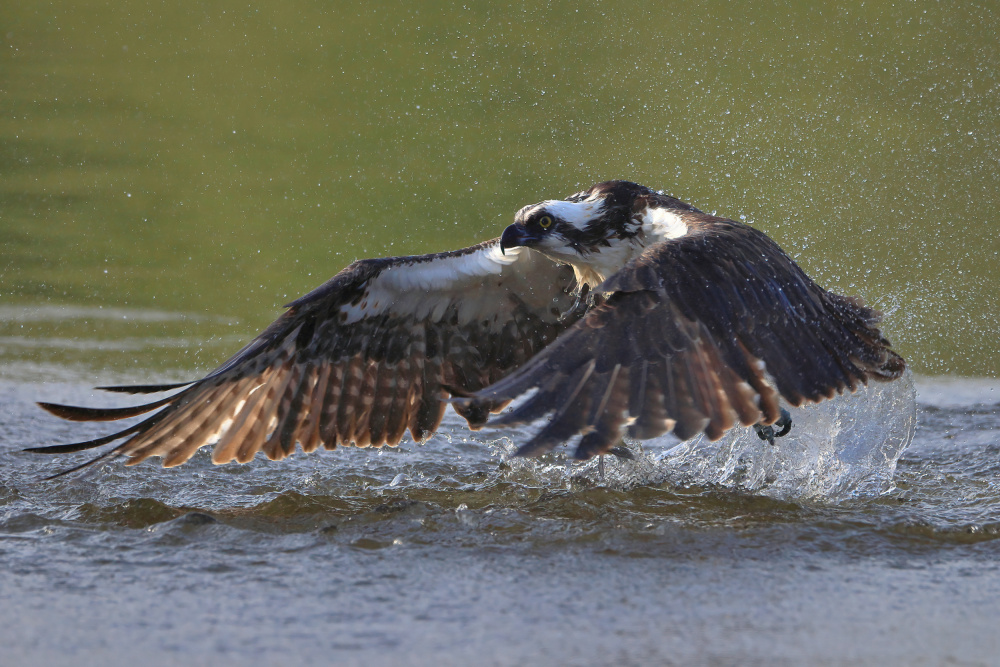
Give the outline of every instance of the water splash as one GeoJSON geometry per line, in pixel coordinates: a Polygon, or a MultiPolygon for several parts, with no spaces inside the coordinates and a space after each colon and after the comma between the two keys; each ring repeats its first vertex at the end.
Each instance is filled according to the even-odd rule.
{"type": "Polygon", "coordinates": [[[664,466],[668,481],[683,484],[710,484],[739,489],[782,499],[810,499],[833,501],[882,495],[895,489],[894,478],[898,459],[912,440],[916,425],[916,394],[912,376],[909,371],[900,379],[887,384],[873,383],[852,394],[847,394],[819,404],[789,409],[793,420],[793,431],[771,445],[760,439],[752,428],[735,428],[714,444],[701,436],[673,447],[659,457],[658,464],[664,466]]]}
{"type": "Polygon", "coordinates": [[[715,443],[702,436],[678,444],[673,435],[630,445],[635,460],[621,460],[606,455],[602,475],[598,458],[577,465],[560,456],[526,459],[511,458],[518,442],[523,442],[530,434],[520,433],[491,442],[506,458],[505,474],[523,484],[572,488],[579,485],[602,484],[616,488],[630,488],[641,485],[716,486],[787,500],[808,500],[838,502],[852,498],[881,496],[893,490],[897,461],[913,438],[916,425],[916,390],[909,370],[901,379],[887,384],[873,383],[855,392],[813,405],[789,409],[793,420],[792,432],[770,444],[760,439],[752,428],[734,428],[715,443]]]}

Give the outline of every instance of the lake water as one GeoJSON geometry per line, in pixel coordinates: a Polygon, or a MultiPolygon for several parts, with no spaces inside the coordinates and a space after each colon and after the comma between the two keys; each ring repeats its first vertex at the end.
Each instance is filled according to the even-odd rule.
{"type": "Polygon", "coordinates": [[[819,497],[775,497],[677,477],[663,449],[648,446],[638,462],[609,461],[603,484],[593,464],[568,470],[563,460],[509,461],[510,440],[470,435],[453,416],[432,442],[382,451],[343,450],[284,461],[213,467],[205,451],[183,468],[105,466],[83,479],[36,480],[67,465],[67,459],[18,452],[15,443],[57,442],[105,431],[49,418],[30,402],[36,398],[98,402],[76,379],[0,383],[5,412],[0,457],[0,653],[9,664],[288,664],[521,664],[543,660],[561,664],[995,664],[1000,648],[996,627],[1000,603],[1000,382],[919,379],[919,425],[886,493],[832,501],[819,497]]]}
{"type": "MultiPolygon", "coordinates": [[[[196,8],[165,3],[10,3],[0,13],[0,431],[0,662],[62,664],[519,664],[546,661],[567,664],[996,664],[1000,610],[1000,444],[998,422],[1000,243],[993,220],[1000,201],[1000,18],[990,7],[971,3],[792,3],[748,13],[720,0],[679,3],[549,3],[452,7],[426,2],[360,8],[294,1],[271,6],[226,1],[196,8]],[[766,231],[825,287],[862,297],[887,313],[885,330],[916,372],[917,422],[913,446],[867,481],[811,486],[763,455],[723,472],[666,445],[648,447],[636,463],[569,469],[560,458],[528,464],[505,459],[519,432],[472,438],[455,420],[429,445],[379,452],[339,451],[282,462],[212,467],[204,454],[180,469],[108,466],[83,479],[36,480],[68,463],[18,450],[107,432],[100,426],[60,423],[32,405],[36,400],[99,403],[92,385],[191,379],[227,358],[292,300],[359,257],[439,251],[497,236],[523,204],[565,195],[607,178],[633,179],[766,231]]],[[[905,409],[876,409],[865,424],[905,418],[905,409]]]]}

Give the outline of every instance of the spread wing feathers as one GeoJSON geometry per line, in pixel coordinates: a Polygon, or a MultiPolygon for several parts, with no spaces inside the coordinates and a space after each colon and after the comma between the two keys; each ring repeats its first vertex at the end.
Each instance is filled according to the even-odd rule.
{"type": "Polygon", "coordinates": [[[548,422],[517,454],[538,455],[581,433],[575,456],[583,460],[610,450],[626,428],[631,438],[648,439],[670,431],[683,440],[702,432],[714,440],[735,424],[773,423],[779,416],[779,395],[793,405],[823,400],[866,383],[869,379],[888,380],[901,376],[905,365],[876,327],[881,315],[855,300],[826,292],[805,275],[768,237],[744,224],[705,215],[684,237],[651,246],[596,290],[613,294],[518,371],[475,395],[475,399],[492,404],[538,390],[514,410],[492,421],[491,426],[528,423],[549,414],[548,422]]]}
{"type": "MultiPolygon", "coordinates": [[[[42,403],[42,407],[62,418],[84,421],[116,420],[163,409],[121,432],[86,442],[31,450],[58,453],[88,449],[129,437],[102,457],[126,455],[130,466],[153,456],[163,457],[165,466],[180,465],[201,447],[214,442],[213,462],[250,461],[260,450],[273,460],[292,454],[297,443],[306,452],[343,445],[369,446],[396,445],[408,429],[415,440],[423,440],[437,429],[443,416],[448,393],[472,393],[510,374],[578,319],[572,270],[525,248],[501,253],[495,239],[460,251],[423,256],[358,261],[316,290],[289,305],[288,310],[240,352],[202,380],[187,384],[107,388],[115,392],[144,393],[181,388],[172,396],[131,408],[89,408],[42,403]]],[[[484,424],[489,412],[506,404],[487,401],[455,408],[475,428],[484,424]]]]}

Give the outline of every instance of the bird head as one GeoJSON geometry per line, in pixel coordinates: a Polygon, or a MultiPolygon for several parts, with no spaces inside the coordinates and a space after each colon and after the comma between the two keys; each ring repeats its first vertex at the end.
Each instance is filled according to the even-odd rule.
{"type": "Polygon", "coordinates": [[[561,200],[548,200],[523,207],[515,216],[514,222],[504,230],[500,240],[500,251],[515,247],[527,247],[538,251],[554,260],[572,265],[576,271],[579,282],[594,286],[619,268],[631,256],[633,243],[628,243],[640,232],[641,220],[634,217],[637,200],[645,195],[657,196],[652,189],[627,181],[606,181],[561,200]]]}
{"type": "Polygon", "coordinates": [[[655,192],[644,186],[626,181],[606,181],[561,200],[548,200],[523,207],[515,216],[514,223],[504,230],[500,243],[501,250],[513,247],[530,247],[555,257],[564,257],[567,261],[574,256],[582,256],[608,246],[611,239],[633,237],[638,225],[631,219],[633,204],[638,196],[655,192]]]}

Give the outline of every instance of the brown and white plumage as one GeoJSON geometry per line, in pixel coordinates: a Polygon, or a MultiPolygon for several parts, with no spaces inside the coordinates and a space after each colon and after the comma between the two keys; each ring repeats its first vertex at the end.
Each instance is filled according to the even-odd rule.
{"type": "MultiPolygon", "coordinates": [[[[41,403],[51,413],[70,420],[99,421],[131,417],[162,407],[161,411],[122,432],[88,442],[33,449],[53,453],[80,451],[126,437],[130,438],[105,454],[125,456],[132,465],[152,456],[162,456],[167,467],[184,463],[201,447],[214,442],[213,462],[250,461],[260,450],[273,460],[292,454],[297,442],[306,452],[343,445],[368,446],[397,445],[407,430],[418,442],[436,431],[444,414],[449,386],[473,392],[505,376],[548,344],[578,318],[572,271],[528,250],[502,254],[496,239],[463,250],[424,256],[357,261],[321,287],[290,304],[288,310],[240,352],[202,380],[186,385],[111,387],[112,391],[143,393],[185,387],[172,396],[137,408],[95,409],[41,403]]],[[[475,428],[482,426],[492,406],[455,408],[475,428]]]]}
{"type": "Polygon", "coordinates": [[[537,389],[522,405],[494,421],[499,425],[549,420],[519,454],[536,455],[581,434],[575,455],[582,459],[609,451],[624,433],[643,440],[671,431],[683,439],[702,432],[715,439],[734,424],[770,423],[778,419],[780,396],[793,405],[819,401],[868,382],[898,378],[906,365],[876,328],[880,316],[857,301],[822,290],[764,234],[741,223],[704,214],[688,204],[633,183],[612,180],[562,200],[551,200],[523,208],[501,238],[447,254],[358,261],[316,290],[289,305],[289,310],[239,353],[201,381],[172,387],[111,388],[135,392],[182,387],[177,394],[140,408],[97,409],[41,404],[59,417],[81,420],[120,419],[162,407],[160,412],[122,432],[84,443],[35,449],[50,452],[78,451],[129,438],[103,455],[127,456],[129,465],[159,455],[167,466],[183,463],[200,447],[214,443],[213,462],[250,461],[259,450],[276,460],[293,452],[297,443],[307,452],[323,447],[396,445],[407,429],[418,442],[438,428],[448,399],[475,429],[511,400],[537,389]],[[592,292],[581,308],[580,290],[592,292]]]}

